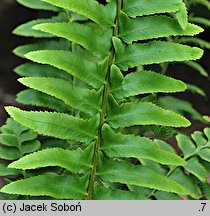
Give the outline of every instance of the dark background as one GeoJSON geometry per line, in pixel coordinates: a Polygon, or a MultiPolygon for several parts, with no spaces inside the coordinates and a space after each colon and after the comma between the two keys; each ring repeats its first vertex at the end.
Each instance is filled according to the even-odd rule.
{"type": "MultiPolygon", "coordinates": [[[[1,72],[0,81],[0,126],[4,123],[7,115],[3,107],[6,105],[16,105],[15,98],[15,94],[19,92],[23,87],[19,84],[17,80],[18,77],[13,71],[14,68],[23,62],[23,60],[15,56],[12,52],[13,49],[19,45],[26,44],[29,42],[33,41],[33,39],[21,37],[16,36],[12,34],[12,30],[18,25],[41,16],[46,15],[45,12],[41,12],[25,8],[23,6],[19,5],[13,0],[0,0],[0,74],[1,72]]],[[[208,96],[210,94],[210,82],[206,79],[202,77],[196,72],[182,65],[178,65],[174,66],[172,65],[169,69],[169,73],[174,77],[190,83],[195,84],[199,86],[204,89],[208,96]]],[[[203,98],[201,96],[189,93],[184,93],[180,94],[177,94],[178,97],[186,99],[190,101],[198,111],[204,115],[210,115],[210,101],[203,98]]],[[[206,69],[210,72],[210,64],[209,60],[210,56],[210,52],[206,51],[204,56],[202,60],[200,60],[206,69]]],[[[190,132],[196,129],[202,129],[204,125],[198,122],[194,122],[193,126],[187,129],[190,132]]],[[[210,33],[208,29],[206,32],[200,36],[208,41],[210,33]]],[[[202,13],[202,7],[201,10],[202,13]]]]}

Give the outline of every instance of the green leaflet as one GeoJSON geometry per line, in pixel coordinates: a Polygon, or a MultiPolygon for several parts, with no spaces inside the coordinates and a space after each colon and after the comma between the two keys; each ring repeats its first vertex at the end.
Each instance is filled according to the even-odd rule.
{"type": "Polygon", "coordinates": [[[180,115],[168,110],[165,110],[159,107],[152,103],[143,102],[139,101],[140,102],[125,103],[119,106],[111,107],[110,108],[107,118],[107,122],[109,123],[111,127],[115,128],[132,126],[133,125],[160,125],[165,126],[182,127],[186,127],[190,125],[190,122],[185,118],[180,115]]]}
{"type": "Polygon", "coordinates": [[[55,174],[44,174],[46,175],[42,175],[20,180],[13,182],[8,185],[4,186],[0,191],[0,192],[12,194],[28,195],[33,196],[49,196],[58,199],[82,199],[84,198],[87,185],[87,177],[80,178],[76,176],[59,176],[55,174]]]}
{"type": "Polygon", "coordinates": [[[203,51],[201,49],[194,47],[192,48],[188,46],[170,42],[154,41],[151,42],[142,44],[133,44],[129,45],[126,47],[124,52],[120,52],[119,48],[115,46],[116,50],[116,60],[115,64],[121,69],[125,71],[129,68],[130,68],[141,65],[147,65],[156,63],[159,64],[164,62],[179,61],[195,60],[199,58],[203,55],[203,51]]]}
{"type": "Polygon", "coordinates": [[[6,109],[9,114],[13,118],[20,123],[25,126],[39,133],[40,134],[48,136],[52,136],[56,138],[65,139],[72,139],[83,142],[90,143],[95,137],[98,121],[98,116],[93,118],[89,120],[83,120],[72,116],[67,114],[52,112],[44,112],[24,111],[14,107],[7,107],[6,109]]]}
{"type": "Polygon", "coordinates": [[[154,139],[154,142],[160,146],[160,147],[166,151],[170,152],[174,154],[177,154],[176,150],[169,144],[162,140],[154,139]]]}
{"type": "Polygon", "coordinates": [[[23,155],[26,154],[34,152],[38,150],[39,148],[40,150],[41,145],[39,141],[37,140],[31,140],[33,141],[29,141],[22,143],[21,150],[22,148],[22,153],[23,155]]]}
{"type": "Polygon", "coordinates": [[[18,0],[16,1],[23,5],[29,8],[34,9],[48,10],[52,11],[56,11],[60,10],[58,8],[47,3],[43,2],[40,0],[18,0]]]}
{"type": "Polygon", "coordinates": [[[162,191],[157,191],[154,195],[154,197],[158,200],[182,200],[181,197],[180,197],[177,195],[176,194],[162,191]]]}
{"type": "Polygon", "coordinates": [[[130,44],[134,41],[151,39],[163,37],[183,35],[189,35],[194,36],[192,35],[198,34],[203,31],[203,29],[193,24],[187,24],[186,29],[184,30],[182,29],[175,19],[165,16],[157,16],[145,17],[133,19],[129,19],[125,14],[121,14],[120,23],[120,38],[122,38],[125,42],[130,44]]]}
{"type": "Polygon", "coordinates": [[[179,133],[176,137],[177,142],[179,147],[184,154],[184,156],[188,157],[188,155],[189,155],[195,151],[196,149],[196,148],[194,144],[188,136],[180,134],[179,133]]]}
{"type": "Polygon", "coordinates": [[[156,14],[161,13],[173,13],[179,11],[183,3],[182,0],[172,0],[168,1],[162,0],[156,1],[158,0],[124,0],[123,11],[129,15],[130,17],[134,17],[139,16],[156,14]]]}
{"type": "Polygon", "coordinates": [[[184,172],[180,169],[177,169],[171,174],[170,179],[172,179],[179,183],[180,184],[185,188],[188,190],[188,194],[195,199],[199,199],[201,197],[201,193],[200,189],[196,183],[191,177],[183,173],[184,172]]]}
{"type": "Polygon", "coordinates": [[[96,63],[92,62],[86,60],[81,58],[78,54],[72,52],[60,50],[44,50],[40,51],[37,51],[31,52],[25,55],[26,57],[27,58],[35,62],[43,64],[48,64],[55,67],[66,71],[79,79],[96,88],[98,88],[104,83],[105,77],[104,73],[99,73],[101,68],[96,63]]]}
{"type": "Polygon", "coordinates": [[[42,65],[34,63],[25,63],[15,68],[14,71],[19,75],[25,77],[48,77],[61,78],[67,80],[71,80],[71,75],[67,73],[62,70],[60,70],[54,67],[47,65],[42,65]]]}
{"type": "Polygon", "coordinates": [[[208,73],[200,64],[193,61],[185,61],[181,63],[185,64],[190,67],[194,69],[200,73],[200,75],[205,76],[203,77],[208,77],[209,76],[208,73]]]}
{"type": "Polygon", "coordinates": [[[122,83],[119,83],[119,87],[114,89],[113,93],[119,98],[126,97],[134,96],[140,94],[150,93],[167,92],[174,92],[183,91],[187,88],[186,84],[181,81],[150,71],[138,71],[140,72],[129,73],[129,74],[125,76],[122,83]]]}
{"type": "Polygon", "coordinates": [[[195,85],[189,84],[187,84],[187,90],[193,93],[198,94],[206,98],[207,96],[205,92],[206,91],[202,91],[204,90],[199,87],[195,85]]]}
{"type": "Polygon", "coordinates": [[[208,183],[204,184],[202,186],[202,191],[203,191],[206,198],[206,199],[210,200],[210,184],[208,183]]]}
{"type": "Polygon", "coordinates": [[[166,151],[162,149],[156,144],[151,140],[145,137],[136,136],[132,135],[124,135],[120,133],[114,133],[108,125],[104,125],[102,129],[103,143],[102,147],[102,151],[109,157],[118,157],[133,158],[142,159],[140,158],[153,160],[159,163],[165,164],[176,165],[185,165],[186,163],[185,161],[176,155],[172,153],[166,151]]]}
{"type": "Polygon", "coordinates": [[[58,14],[58,16],[55,16],[51,18],[45,19],[39,19],[30,21],[21,25],[14,29],[13,34],[19,35],[20,36],[33,37],[40,38],[45,37],[47,38],[54,37],[50,34],[39,31],[34,30],[32,27],[35,25],[41,24],[44,23],[50,23],[66,21],[64,20],[66,19],[63,14],[58,14]]]}
{"type": "Polygon", "coordinates": [[[29,105],[41,107],[49,108],[56,111],[60,112],[69,113],[71,110],[72,109],[68,106],[62,101],[54,97],[38,91],[32,89],[28,89],[23,91],[22,91],[19,93],[17,95],[16,101],[25,105],[29,105]]]}
{"type": "MultiPolygon", "coordinates": [[[[181,149],[184,155],[184,158],[187,160],[188,164],[184,167],[187,171],[195,176],[202,182],[206,182],[208,178],[208,173],[206,169],[201,162],[197,157],[198,156],[203,159],[209,162],[210,160],[210,145],[208,141],[203,137],[203,133],[196,131],[191,136],[194,141],[196,145],[192,142],[190,138],[184,135],[178,134],[176,137],[179,148],[181,149]]],[[[208,131],[208,128],[206,128],[205,131],[208,131]]]]}
{"type": "MultiPolygon", "coordinates": [[[[38,135],[38,134],[32,131],[27,128],[22,126],[18,123],[16,122],[12,119],[8,119],[5,125],[0,128],[1,133],[0,136],[0,143],[2,144],[0,148],[0,158],[3,159],[11,161],[16,160],[23,156],[23,155],[32,151],[37,151],[40,147],[40,142],[36,139],[38,135]]],[[[6,167],[4,167],[4,172],[7,172],[6,167]]],[[[7,171],[10,172],[10,170],[7,171]]]]}
{"type": "Polygon", "coordinates": [[[67,40],[75,42],[79,44],[91,52],[91,53],[100,58],[104,58],[108,55],[111,45],[112,30],[108,30],[99,34],[97,34],[94,30],[95,25],[92,27],[83,24],[75,23],[44,23],[46,24],[42,24],[34,26],[33,28],[37,30],[41,30],[42,32],[46,32],[54,35],[60,37],[67,39],[67,40]]]}
{"type": "Polygon", "coordinates": [[[203,25],[207,27],[210,27],[210,20],[200,17],[190,17],[190,20],[191,22],[203,25]]]}
{"type": "Polygon", "coordinates": [[[54,0],[43,0],[41,1],[46,2],[61,8],[72,11],[87,17],[95,22],[99,25],[104,28],[108,28],[113,26],[114,22],[115,14],[115,2],[113,1],[105,6],[101,4],[94,0],[79,0],[81,1],[75,0],[58,0],[60,1],[54,0]]]}
{"type": "Polygon", "coordinates": [[[206,122],[205,121],[200,113],[187,101],[173,97],[169,96],[163,96],[165,97],[160,97],[158,101],[158,104],[162,107],[166,109],[174,110],[176,112],[182,114],[186,113],[190,114],[193,118],[198,120],[202,122],[206,122]]]}
{"type": "Polygon", "coordinates": [[[180,4],[180,10],[175,13],[175,16],[181,27],[181,28],[185,30],[187,28],[188,22],[188,14],[186,6],[183,2],[180,4]]]}
{"type": "Polygon", "coordinates": [[[55,40],[47,41],[48,40],[32,44],[19,46],[20,47],[15,48],[13,52],[14,52],[14,54],[20,57],[25,58],[25,55],[30,52],[40,50],[67,50],[69,49],[69,45],[67,41],[63,40],[61,40],[57,41],[55,40]]]}
{"type": "Polygon", "coordinates": [[[49,148],[26,156],[14,162],[9,165],[9,168],[23,169],[24,170],[42,168],[40,167],[58,166],[68,170],[74,173],[86,173],[91,167],[91,159],[92,153],[90,148],[89,148],[84,151],[83,150],[79,148],[73,151],[67,150],[60,148],[49,148]]]}
{"type": "Polygon", "coordinates": [[[18,147],[18,141],[16,135],[12,134],[8,134],[4,133],[2,134],[0,134],[0,143],[5,145],[7,146],[14,147],[18,147]]]}
{"type": "Polygon", "coordinates": [[[117,182],[125,184],[129,184],[134,185],[146,187],[165,191],[178,193],[182,194],[186,194],[188,193],[186,189],[176,182],[164,177],[153,170],[149,168],[142,166],[135,166],[126,162],[120,161],[122,162],[116,161],[107,160],[102,162],[101,163],[99,169],[98,175],[105,181],[112,182],[117,182]]]}
{"type": "Polygon", "coordinates": [[[11,160],[15,160],[20,158],[20,154],[17,148],[6,147],[4,146],[0,146],[0,159],[11,160]]]}
{"type": "Polygon", "coordinates": [[[94,115],[98,113],[100,109],[100,93],[98,93],[94,90],[89,90],[72,84],[68,81],[56,78],[38,78],[34,77],[32,78],[23,78],[19,79],[20,82],[28,87],[45,93],[55,97],[63,101],[68,105],[87,113],[94,115]]]}
{"type": "Polygon", "coordinates": [[[94,196],[94,200],[147,200],[145,199],[147,198],[142,195],[141,194],[130,191],[126,191],[118,189],[105,188],[101,186],[97,185],[95,188],[94,196]]]}
{"type": "Polygon", "coordinates": [[[204,49],[210,49],[210,43],[206,41],[199,38],[193,37],[194,38],[187,37],[183,37],[179,39],[178,38],[178,42],[188,44],[194,44],[204,49]]]}
{"type": "Polygon", "coordinates": [[[208,174],[206,170],[202,164],[200,163],[198,159],[194,157],[194,158],[189,159],[187,162],[188,162],[187,166],[185,166],[185,169],[189,172],[196,176],[201,182],[206,182],[207,178],[208,178],[208,174]]]}
{"type": "Polygon", "coordinates": [[[0,163],[0,175],[1,177],[11,175],[16,175],[20,173],[20,170],[9,168],[8,169],[8,164],[4,163],[6,164],[3,163],[0,163]]]}

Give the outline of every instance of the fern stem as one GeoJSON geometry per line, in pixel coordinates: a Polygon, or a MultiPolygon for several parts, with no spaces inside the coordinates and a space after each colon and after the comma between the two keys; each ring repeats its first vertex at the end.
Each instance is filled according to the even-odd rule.
{"type": "MultiPolygon", "coordinates": [[[[92,200],[94,191],[94,186],[96,178],[98,166],[99,162],[100,148],[102,144],[102,128],[105,122],[106,114],[107,103],[109,92],[109,84],[110,80],[111,66],[113,63],[115,59],[115,51],[113,43],[110,52],[108,68],[106,77],[106,81],[104,85],[104,89],[103,94],[101,111],[100,116],[100,120],[98,130],[97,137],[94,150],[92,167],[92,171],[90,177],[87,193],[86,200],[92,200]]],[[[122,6],[122,0],[117,0],[117,4],[116,17],[114,25],[113,36],[117,36],[119,33],[119,16],[122,6]]]]}

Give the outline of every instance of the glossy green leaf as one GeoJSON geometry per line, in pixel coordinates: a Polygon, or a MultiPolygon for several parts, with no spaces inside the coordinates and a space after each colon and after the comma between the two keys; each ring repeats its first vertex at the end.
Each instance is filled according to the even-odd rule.
{"type": "Polygon", "coordinates": [[[149,0],[151,1],[145,0],[124,0],[123,11],[129,15],[129,16],[134,17],[139,16],[156,14],[161,13],[173,13],[179,11],[182,4],[182,0],[172,0],[168,1],[162,0],[156,1],[158,0],[149,0]]]}
{"type": "Polygon", "coordinates": [[[6,147],[4,146],[0,146],[0,159],[10,160],[14,160],[19,159],[20,155],[20,154],[17,148],[6,147]]]}
{"type": "Polygon", "coordinates": [[[174,180],[180,184],[185,188],[188,190],[188,194],[193,198],[195,199],[199,199],[201,197],[201,193],[200,189],[196,183],[191,177],[183,173],[184,172],[180,169],[177,169],[171,174],[170,178],[174,180]]]}
{"type": "Polygon", "coordinates": [[[210,148],[208,148],[200,150],[198,154],[202,159],[207,161],[210,162],[210,148]]]}
{"type": "Polygon", "coordinates": [[[22,169],[24,170],[41,168],[43,167],[58,166],[68,170],[74,173],[83,173],[87,172],[87,170],[91,168],[91,158],[90,149],[83,151],[83,150],[79,148],[76,150],[71,151],[69,150],[65,150],[61,148],[50,148],[44,150],[33,153],[24,157],[23,157],[17,161],[14,162],[9,165],[10,168],[22,169]]]}
{"type": "Polygon", "coordinates": [[[179,147],[184,154],[184,156],[187,156],[193,153],[196,149],[195,145],[194,144],[188,136],[182,134],[178,134],[176,137],[177,143],[179,147]]]}
{"type": "Polygon", "coordinates": [[[206,41],[199,38],[193,37],[181,37],[183,38],[179,38],[178,41],[178,42],[188,44],[193,44],[200,47],[204,49],[210,49],[210,43],[206,41]]]}
{"type": "Polygon", "coordinates": [[[64,102],[54,97],[38,91],[30,89],[29,89],[22,91],[19,93],[17,95],[16,101],[22,104],[26,105],[30,105],[40,107],[50,108],[51,109],[60,112],[70,112],[70,110],[71,108],[64,103],[64,102]]]}
{"type": "Polygon", "coordinates": [[[191,60],[195,60],[199,58],[203,55],[203,51],[201,49],[194,47],[192,48],[186,45],[177,44],[177,43],[158,41],[152,41],[152,42],[140,44],[133,44],[129,45],[126,47],[124,52],[120,52],[118,48],[116,51],[116,60],[115,64],[122,70],[126,70],[133,67],[141,65],[158,64],[166,62],[183,61],[191,60]]]}
{"type": "Polygon", "coordinates": [[[35,62],[43,64],[48,64],[57,68],[60,69],[64,70],[69,73],[81,80],[92,86],[97,88],[101,86],[104,82],[105,78],[102,72],[100,73],[99,74],[100,68],[96,63],[92,62],[86,60],[81,58],[78,54],[72,52],[57,50],[58,51],[52,50],[43,50],[41,51],[36,51],[26,54],[26,58],[27,58],[35,62]]]}
{"type": "Polygon", "coordinates": [[[165,192],[161,191],[157,191],[154,195],[154,197],[158,200],[182,200],[181,197],[180,198],[177,194],[173,193],[165,192]]]}
{"type": "Polygon", "coordinates": [[[96,186],[94,192],[94,200],[147,200],[145,199],[147,198],[142,195],[141,194],[129,191],[126,191],[118,189],[104,188],[105,187],[96,186]]]}
{"type": "Polygon", "coordinates": [[[208,77],[209,76],[208,73],[205,68],[198,63],[193,61],[185,61],[181,63],[188,65],[186,66],[188,66],[192,68],[198,72],[199,72],[199,74],[205,77],[208,77]]]}
{"type": "Polygon", "coordinates": [[[81,1],[75,0],[58,0],[60,1],[54,0],[43,0],[41,1],[46,2],[58,7],[75,12],[79,14],[83,15],[92,20],[101,26],[105,28],[109,28],[110,27],[114,24],[115,10],[115,2],[113,1],[105,6],[101,4],[94,0],[79,0],[81,1]]]}
{"type": "Polygon", "coordinates": [[[165,92],[165,93],[172,92],[184,91],[187,87],[186,84],[181,81],[150,71],[141,71],[139,72],[129,73],[123,80],[122,84],[117,88],[114,89],[113,93],[119,97],[127,97],[134,96],[140,94],[152,93],[165,92]]]}
{"type": "Polygon", "coordinates": [[[195,85],[189,84],[187,84],[187,90],[193,93],[198,94],[204,97],[206,97],[207,96],[204,90],[201,88],[195,85]]]}
{"type": "Polygon", "coordinates": [[[188,22],[188,12],[185,4],[182,2],[180,5],[179,11],[176,12],[175,15],[176,18],[181,27],[181,28],[185,30],[187,28],[188,22]]]}
{"type": "Polygon", "coordinates": [[[71,75],[64,71],[48,65],[42,65],[34,63],[25,63],[15,68],[14,71],[19,75],[25,77],[48,77],[61,78],[67,80],[71,80],[71,75]]]}
{"type": "Polygon", "coordinates": [[[46,175],[42,175],[16,181],[7,185],[3,187],[0,191],[4,193],[15,194],[25,195],[36,196],[49,196],[58,199],[84,199],[84,197],[86,193],[87,182],[87,178],[86,177],[80,178],[76,176],[59,176],[55,174],[44,174],[46,175]]]}
{"type": "Polygon", "coordinates": [[[34,78],[23,78],[19,79],[20,82],[28,87],[32,88],[55,97],[63,101],[68,105],[73,107],[84,112],[94,115],[98,113],[100,108],[100,94],[93,90],[92,91],[87,89],[76,86],[67,81],[61,79],[53,78],[38,78],[32,77],[34,78]]]}
{"type": "Polygon", "coordinates": [[[21,173],[21,171],[16,169],[8,168],[8,164],[4,163],[0,163],[0,175],[1,177],[11,175],[16,175],[20,173],[21,173]]]}
{"type": "Polygon", "coordinates": [[[187,35],[192,36],[198,34],[203,31],[203,29],[193,24],[187,24],[186,29],[182,29],[175,19],[165,16],[152,16],[140,18],[132,19],[130,19],[123,14],[121,14],[120,25],[120,35],[119,35],[125,42],[130,44],[134,41],[151,39],[164,37],[175,36],[182,36],[187,35]]]}
{"type": "Polygon", "coordinates": [[[24,155],[30,153],[35,152],[40,149],[41,145],[40,141],[36,140],[30,140],[32,141],[27,141],[23,143],[22,142],[21,151],[22,155],[24,155]]]}
{"type": "Polygon", "coordinates": [[[142,166],[135,166],[123,161],[119,162],[120,161],[111,161],[108,160],[101,162],[98,174],[104,181],[113,182],[119,182],[124,184],[128,184],[146,187],[165,191],[178,193],[183,194],[187,194],[187,190],[186,190],[179,184],[174,181],[162,176],[153,170],[149,168],[142,166]]]}
{"type": "Polygon", "coordinates": [[[19,142],[18,141],[17,137],[15,135],[3,133],[4,134],[0,134],[0,143],[5,145],[8,146],[14,147],[18,147],[19,142]]]}
{"type": "Polygon", "coordinates": [[[44,41],[32,44],[24,45],[19,46],[13,50],[14,54],[20,57],[25,58],[25,56],[27,53],[39,50],[68,50],[69,48],[69,46],[68,41],[63,40],[57,41],[52,40],[50,41],[44,41]]]}
{"type": "Polygon", "coordinates": [[[103,58],[107,56],[109,52],[111,45],[111,41],[112,31],[106,31],[99,34],[97,33],[99,32],[94,31],[95,26],[91,27],[83,24],[75,23],[44,23],[46,24],[42,24],[34,26],[34,29],[49,33],[54,35],[60,37],[67,39],[67,40],[75,42],[81,45],[92,53],[96,56],[100,58],[103,58]]]}
{"type": "Polygon", "coordinates": [[[185,169],[190,173],[191,173],[197,177],[200,181],[205,182],[207,181],[208,175],[206,170],[200,162],[199,164],[199,160],[196,158],[194,157],[190,159],[186,162],[188,162],[187,166],[185,166],[185,169]]]}
{"type": "Polygon", "coordinates": [[[161,125],[165,126],[182,127],[186,127],[190,125],[190,122],[182,116],[171,111],[165,110],[159,107],[154,104],[140,101],[140,102],[125,103],[119,106],[111,107],[110,109],[107,117],[107,121],[113,128],[126,127],[134,125],[161,125]]]}
{"type": "Polygon", "coordinates": [[[21,124],[39,133],[40,134],[48,136],[52,136],[56,138],[65,139],[73,139],[78,141],[90,143],[95,137],[96,129],[98,120],[98,117],[89,120],[85,120],[77,118],[67,114],[52,112],[44,112],[24,111],[14,107],[7,107],[6,109],[9,114],[13,118],[21,124]]]}
{"type": "Polygon", "coordinates": [[[119,157],[143,159],[150,159],[162,164],[177,165],[185,165],[186,163],[185,161],[176,155],[172,153],[166,151],[162,149],[150,139],[143,137],[131,135],[124,135],[120,133],[114,133],[108,125],[104,125],[103,130],[102,128],[103,144],[102,149],[105,154],[109,157],[119,157]]]}
{"type": "Polygon", "coordinates": [[[52,17],[53,18],[42,19],[38,19],[30,21],[26,23],[22,24],[14,29],[13,33],[20,36],[33,37],[40,38],[44,37],[45,38],[49,38],[53,37],[52,35],[47,33],[35,30],[32,27],[39,24],[46,23],[62,22],[65,21],[65,18],[63,14],[60,14],[60,15],[52,17]]]}
{"type": "Polygon", "coordinates": [[[202,17],[190,17],[190,21],[194,23],[200,24],[205,26],[210,27],[210,20],[202,17]]]}
{"type": "Polygon", "coordinates": [[[52,4],[45,3],[40,0],[17,0],[17,2],[29,8],[34,9],[48,10],[53,11],[58,11],[58,8],[57,7],[50,5],[52,4]]]}
{"type": "Polygon", "coordinates": [[[169,96],[160,97],[160,98],[158,102],[159,105],[164,108],[167,109],[173,110],[178,113],[183,114],[187,113],[191,115],[193,118],[203,122],[205,122],[201,114],[192,106],[190,102],[184,100],[169,96]]]}

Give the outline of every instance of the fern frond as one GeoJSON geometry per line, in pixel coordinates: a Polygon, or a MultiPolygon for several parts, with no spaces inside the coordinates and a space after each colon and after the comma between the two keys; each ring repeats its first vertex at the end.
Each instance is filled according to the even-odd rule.
{"type": "MultiPolygon", "coordinates": [[[[195,149],[205,146],[205,153],[201,150],[197,156],[193,155],[180,157],[172,147],[162,141],[152,140],[144,136],[149,131],[155,131],[159,136],[164,136],[175,127],[186,127],[190,125],[189,121],[181,115],[160,107],[156,104],[158,100],[158,93],[172,93],[186,90],[187,85],[183,82],[155,72],[146,70],[143,66],[173,62],[191,61],[200,58],[204,52],[200,49],[177,43],[179,36],[193,36],[203,31],[200,27],[189,23],[186,7],[182,0],[165,1],[161,0],[142,1],[138,0],[124,0],[108,1],[104,6],[95,0],[39,0],[26,2],[21,0],[23,4],[36,8],[47,9],[54,8],[61,20],[54,17],[46,20],[32,21],[16,29],[19,34],[36,37],[48,37],[38,43],[21,46],[13,51],[18,55],[36,63],[27,63],[15,69],[18,74],[25,77],[18,80],[23,84],[30,88],[18,94],[17,100],[25,104],[30,104],[54,110],[56,112],[42,111],[26,111],[13,107],[5,108],[10,116],[24,126],[44,136],[43,147],[36,153],[36,140],[26,141],[27,136],[33,138],[33,132],[22,138],[26,143],[30,142],[33,154],[17,156],[18,152],[10,152],[10,156],[19,160],[10,164],[11,168],[24,171],[33,170],[33,175],[11,183],[2,188],[1,192],[12,194],[35,196],[48,196],[59,199],[148,199],[152,198],[169,199],[179,199],[178,194],[186,195],[192,198],[200,198],[202,193],[195,179],[199,181],[205,182],[208,173],[203,161],[209,161],[207,147],[200,135],[194,135],[194,139],[199,145],[195,149]],[[177,42],[169,42],[176,36],[177,42]],[[134,159],[139,165],[134,166],[134,159]],[[140,94],[150,94],[137,97],[140,94]],[[129,68],[134,68],[131,73],[129,68]],[[127,191],[122,189],[127,187],[127,191]]],[[[2,140],[9,140],[13,140],[15,136],[2,136],[2,140]]],[[[27,152],[28,146],[23,144],[23,152],[27,152]]],[[[198,118],[195,111],[191,108],[190,112],[198,118]]],[[[16,149],[14,146],[4,146],[4,148],[16,149]]]]}

